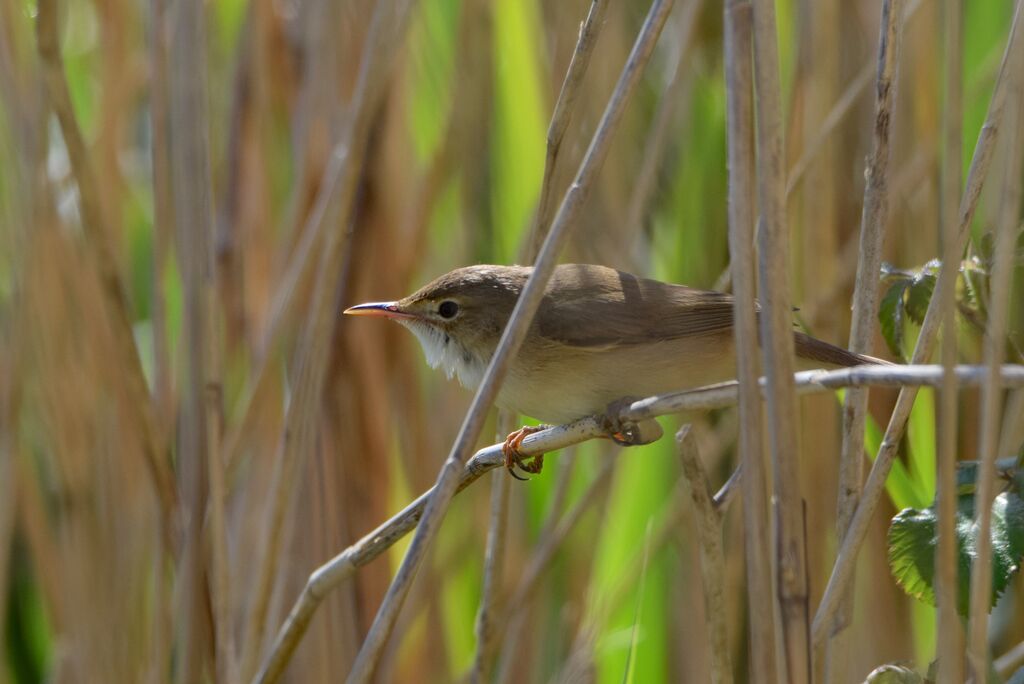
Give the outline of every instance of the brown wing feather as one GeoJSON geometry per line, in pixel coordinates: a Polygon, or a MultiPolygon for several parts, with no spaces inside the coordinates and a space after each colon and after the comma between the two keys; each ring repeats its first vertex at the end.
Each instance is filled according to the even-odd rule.
{"type": "Polygon", "coordinates": [[[855,353],[842,348],[817,339],[801,332],[795,332],[794,336],[796,354],[801,358],[826,364],[843,367],[848,367],[866,364],[874,364],[891,365],[887,361],[855,353]]]}
{"type": "Polygon", "coordinates": [[[568,264],[557,267],[549,290],[557,291],[559,297],[546,296],[538,313],[539,331],[545,337],[571,346],[587,347],[635,344],[727,330],[732,327],[733,297],[723,293],[700,290],[643,278],[605,267],[589,265],[568,264]]]}
{"type": "MultiPolygon", "coordinates": [[[[557,291],[559,297],[546,296],[536,317],[541,336],[567,345],[590,348],[612,345],[628,345],[731,330],[733,322],[733,296],[719,292],[702,290],[643,278],[602,266],[569,264],[557,267],[548,291],[557,291]]],[[[800,332],[794,332],[795,350],[799,357],[824,364],[843,367],[865,364],[888,364],[882,360],[854,353],[800,332]]]]}

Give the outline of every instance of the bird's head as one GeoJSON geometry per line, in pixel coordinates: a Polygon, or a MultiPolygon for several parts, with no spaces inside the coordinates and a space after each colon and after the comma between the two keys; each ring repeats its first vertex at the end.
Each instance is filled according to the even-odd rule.
{"type": "Polygon", "coordinates": [[[500,337],[529,274],[528,267],[478,265],[457,269],[439,277],[408,296],[396,301],[367,303],[348,308],[344,314],[386,317],[401,323],[416,335],[431,367],[443,367],[449,377],[456,374],[464,385],[471,386],[477,384],[499,341],[500,337]]]}

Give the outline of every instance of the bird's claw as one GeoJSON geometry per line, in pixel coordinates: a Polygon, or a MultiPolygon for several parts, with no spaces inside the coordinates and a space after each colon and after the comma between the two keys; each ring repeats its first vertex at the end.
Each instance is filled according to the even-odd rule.
{"type": "Polygon", "coordinates": [[[635,400],[628,397],[611,402],[606,409],[603,426],[609,438],[621,446],[637,446],[651,443],[658,440],[663,435],[663,431],[656,420],[648,419],[637,422],[623,421],[619,416],[635,400]]]}
{"type": "Polygon", "coordinates": [[[533,474],[539,474],[543,466],[543,453],[531,457],[523,455],[520,451],[521,445],[526,436],[547,429],[547,425],[542,426],[524,426],[508,435],[502,446],[502,452],[504,456],[504,465],[510,474],[517,479],[524,481],[530,479],[519,475],[514,470],[516,466],[525,472],[533,474]]]}

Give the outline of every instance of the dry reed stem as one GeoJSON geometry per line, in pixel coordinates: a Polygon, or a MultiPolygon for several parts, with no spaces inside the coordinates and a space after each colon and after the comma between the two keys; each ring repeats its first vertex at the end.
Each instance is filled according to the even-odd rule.
{"type": "MultiPolygon", "coordinates": [[[[874,463],[863,489],[861,501],[838,551],[837,558],[812,626],[812,642],[817,645],[825,636],[841,596],[853,575],[857,552],[867,532],[869,522],[881,495],[916,395],[916,388],[910,387],[901,390],[874,463]]],[[[1018,0],[1003,59],[993,92],[987,116],[976,145],[959,210],[959,224],[955,252],[962,255],[969,235],[969,230],[994,149],[1007,97],[1008,71],[1019,70],[1024,66],[1024,54],[1020,54],[1022,43],[1018,31],[1022,0],[1018,0]]],[[[937,330],[943,316],[939,298],[933,297],[929,304],[912,357],[912,364],[919,364],[929,356],[937,330]]],[[[936,290],[952,285],[946,282],[958,278],[958,260],[943,262],[936,284],[936,290]]]]}
{"type": "MultiPolygon", "coordinates": [[[[433,486],[397,514],[313,572],[281,628],[260,672],[252,681],[263,683],[277,681],[306,630],[319,604],[331,590],[353,575],[356,569],[372,561],[416,527],[434,490],[433,486]]],[[[801,371],[794,376],[794,382],[801,394],[829,393],[844,387],[859,386],[939,386],[942,380],[942,366],[862,366],[830,371],[801,371]]],[[[626,407],[616,418],[628,422],[690,411],[702,411],[735,406],[739,398],[739,383],[734,381],[638,400],[626,407]]],[[[550,428],[525,437],[520,450],[526,457],[553,452],[592,439],[606,436],[607,416],[587,416],[571,423],[550,428]]],[[[456,491],[460,492],[488,471],[503,464],[501,445],[495,444],[478,451],[462,468],[456,491]]],[[[956,377],[961,386],[978,387],[987,378],[986,369],[981,366],[957,366],[956,377]]],[[[1003,365],[1001,371],[1001,383],[1007,387],[1024,387],[1024,365],[1003,365]]],[[[736,483],[734,474],[715,496],[716,507],[725,506],[736,483]]]]}
{"type": "MultiPolygon", "coordinates": [[[[500,594],[506,546],[510,478],[497,473],[492,476],[490,519],[485,554],[483,579],[480,604],[478,609],[475,626],[477,644],[469,680],[475,684],[488,680],[492,664],[497,626],[494,618],[500,610],[500,594]]],[[[513,415],[502,409],[499,413],[496,439],[501,440],[512,431],[513,415]]]]}
{"type": "Polygon", "coordinates": [[[711,678],[715,684],[728,684],[733,681],[726,622],[725,565],[722,535],[722,517],[715,504],[706,474],[702,466],[690,425],[683,425],[676,435],[677,448],[682,464],[682,470],[689,483],[690,494],[694,505],[694,518],[699,544],[699,556],[705,603],[705,612],[710,650],[711,678]]]}
{"type": "MultiPolygon", "coordinates": [[[[938,684],[957,684],[964,680],[964,634],[957,608],[956,509],[956,482],[958,393],[953,369],[957,359],[957,333],[956,316],[951,314],[956,308],[955,282],[948,278],[942,289],[934,293],[943,312],[941,358],[944,371],[940,390],[937,432],[938,452],[936,487],[938,537],[935,566],[935,595],[938,608],[937,625],[938,684]]],[[[943,157],[941,175],[940,233],[943,263],[959,260],[956,237],[962,170],[962,77],[963,41],[961,0],[945,0],[943,7],[945,50],[945,93],[943,131],[943,157]]]]}
{"type": "Polygon", "coordinates": [[[1014,671],[1024,663],[1024,641],[1022,641],[994,660],[993,666],[994,669],[1000,677],[1009,678],[1014,671]]]}
{"type": "Polygon", "coordinates": [[[767,405],[769,443],[771,447],[775,512],[772,517],[777,565],[777,596],[781,613],[782,641],[785,661],[779,669],[788,683],[799,684],[809,680],[806,544],[802,497],[800,490],[796,400],[792,379],[795,366],[788,277],[789,259],[789,233],[786,215],[782,109],[776,22],[774,0],[753,0],[753,39],[758,202],[761,224],[758,238],[759,254],[758,276],[763,309],[760,318],[763,366],[767,373],[769,399],[767,405]]]}
{"type": "Polygon", "coordinates": [[[724,38],[727,106],[729,190],[728,214],[730,259],[733,289],[735,297],[734,322],[739,388],[739,455],[746,474],[743,483],[747,592],[749,603],[750,669],[753,682],[776,682],[775,631],[770,555],[767,536],[756,532],[768,516],[765,460],[763,452],[762,411],[758,388],[758,333],[755,312],[756,291],[754,259],[754,151],[752,33],[752,9],[750,3],[742,0],[727,0],[724,9],[724,38]]]}
{"type": "MultiPolygon", "coordinates": [[[[895,115],[896,89],[901,53],[903,0],[885,0],[882,5],[878,51],[873,146],[865,172],[866,181],[862,211],[858,261],[853,302],[853,316],[848,348],[855,353],[871,354],[877,325],[877,306],[880,281],[881,254],[888,219],[891,124],[895,115]]],[[[866,420],[868,396],[867,390],[852,389],[846,393],[843,411],[843,435],[837,501],[837,534],[840,539],[845,535],[859,498],[863,472],[864,429],[866,420]]],[[[827,644],[826,672],[837,677],[844,676],[841,664],[847,644],[844,639],[834,643],[827,644]]],[[[853,593],[851,586],[842,599],[833,627],[832,637],[845,630],[852,619],[853,593]]]]}
{"type": "Polygon", "coordinates": [[[153,259],[151,316],[153,331],[154,372],[153,389],[158,417],[158,426],[165,435],[160,439],[159,444],[166,443],[172,414],[172,375],[168,339],[167,311],[164,281],[165,268],[169,257],[174,218],[171,184],[170,152],[168,131],[169,93],[167,55],[167,0],[151,0],[152,20],[150,35],[150,112],[152,131],[151,143],[153,199],[153,259]]]}
{"type": "MultiPolygon", "coordinates": [[[[295,477],[301,463],[314,447],[319,422],[320,408],[334,323],[334,302],[343,273],[342,264],[351,236],[351,224],[357,184],[361,173],[370,130],[386,91],[397,55],[394,45],[401,42],[415,0],[383,1],[376,5],[364,47],[351,107],[353,114],[332,156],[313,210],[308,220],[325,239],[309,312],[303,327],[291,373],[294,395],[289,403],[280,447],[281,453],[270,495],[270,505],[262,539],[266,540],[260,562],[242,649],[242,676],[247,678],[255,671],[282,542],[285,514],[294,492],[295,477]]],[[[307,225],[306,232],[315,230],[307,225]]]]}
{"type": "Polygon", "coordinates": [[[57,0],[41,0],[37,5],[38,15],[36,23],[37,43],[50,103],[57,118],[79,192],[80,215],[87,246],[98,269],[99,280],[115,329],[112,336],[117,346],[116,356],[125,362],[125,376],[131,408],[137,411],[134,422],[142,430],[145,451],[144,455],[162,511],[163,542],[171,545],[171,521],[177,505],[171,469],[157,440],[157,430],[150,394],[146,384],[138,351],[135,345],[129,317],[127,296],[119,273],[100,205],[98,184],[84,139],[73,108],[58,37],[57,0]]]}
{"type": "MultiPolygon", "coordinates": [[[[216,670],[220,682],[239,682],[232,614],[230,578],[232,574],[228,552],[228,540],[225,509],[227,498],[222,443],[223,407],[222,375],[223,367],[221,337],[217,322],[215,281],[204,282],[206,314],[206,343],[207,365],[206,382],[203,388],[203,402],[205,413],[207,476],[209,485],[208,518],[209,571],[210,596],[214,626],[216,670]]],[[[214,257],[211,249],[210,258],[214,257]]]]}
{"type": "MultiPolygon", "coordinates": [[[[19,359],[15,358],[19,345],[14,343],[4,334],[0,333],[0,587],[8,587],[11,554],[13,550],[12,542],[15,528],[17,493],[16,469],[14,461],[18,438],[17,412],[20,402],[21,376],[19,359]]],[[[8,595],[12,592],[4,591],[0,597],[0,614],[7,615],[8,595]]],[[[6,620],[0,626],[0,643],[6,643],[6,620]]]]}
{"type": "MultiPolygon", "coordinates": [[[[550,221],[550,205],[553,194],[554,176],[563,139],[573,116],[583,80],[601,29],[608,4],[607,0],[593,0],[583,23],[552,114],[546,137],[546,156],[540,194],[532,229],[528,234],[526,260],[532,262],[536,260],[550,221]]],[[[488,677],[493,662],[496,633],[500,627],[490,624],[492,609],[488,604],[494,602],[497,590],[490,578],[491,573],[496,573],[495,562],[503,558],[504,530],[507,513],[508,482],[503,477],[500,482],[496,477],[492,490],[492,508],[491,529],[488,536],[485,566],[485,579],[476,628],[478,642],[470,677],[471,682],[478,682],[488,677]],[[502,525],[502,533],[495,532],[495,525],[502,525]]],[[[559,510],[569,482],[568,469],[562,468],[551,514],[559,510]]],[[[499,424],[508,416],[506,411],[499,411],[499,424]]]]}
{"type": "MultiPolygon", "coordinates": [[[[210,328],[214,286],[212,243],[213,239],[213,218],[206,96],[205,22],[200,0],[189,0],[175,6],[171,50],[176,56],[169,78],[170,92],[171,185],[183,295],[182,341],[185,370],[177,454],[186,525],[183,552],[177,575],[181,586],[179,629],[183,635],[179,681],[198,681],[206,670],[211,638],[207,600],[213,600],[213,619],[224,621],[223,630],[231,628],[222,592],[226,594],[227,568],[215,563],[213,593],[206,584],[208,545],[204,541],[204,521],[207,510],[210,460],[217,453],[209,448],[217,437],[216,424],[210,425],[207,387],[211,381],[210,352],[216,348],[216,331],[210,328]]],[[[208,539],[217,560],[224,561],[226,538],[223,528],[223,500],[210,512],[220,524],[219,535],[208,539]]],[[[214,407],[214,422],[219,411],[214,407]]]]}
{"type": "Polygon", "coordinates": [[[487,413],[495,398],[513,357],[521,345],[555,267],[558,256],[569,234],[568,227],[573,224],[591,189],[610,147],[610,142],[642,73],[673,4],[673,0],[655,0],[651,8],[578,171],[567,191],[541,249],[533,270],[523,290],[482,380],[450,453],[439,473],[435,491],[403,561],[385,597],[349,676],[348,682],[357,683],[368,681],[372,676],[419,565],[436,532],[452,498],[462,467],[482,429],[487,413]]]}
{"type": "Polygon", "coordinates": [[[609,0],[592,0],[588,13],[580,28],[578,39],[557,98],[547,132],[545,163],[539,199],[532,229],[529,234],[526,261],[533,263],[543,243],[550,220],[551,205],[554,189],[554,175],[565,134],[572,120],[582,83],[601,29],[609,0]]]}
{"type": "Polygon", "coordinates": [[[1022,80],[1024,74],[1019,70],[1011,76],[1009,87],[1009,112],[1007,116],[1006,167],[1004,174],[995,244],[988,322],[984,340],[985,350],[984,356],[990,379],[981,388],[979,455],[981,460],[975,496],[975,551],[970,576],[970,616],[968,632],[968,661],[975,680],[982,681],[987,675],[989,665],[988,626],[992,589],[992,548],[991,529],[992,507],[997,493],[995,460],[999,441],[999,424],[1003,403],[1003,389],[996,380],[1005,354],[1014,257],[1021,195],[1021,156],[1020,131],[1022,80]]]}

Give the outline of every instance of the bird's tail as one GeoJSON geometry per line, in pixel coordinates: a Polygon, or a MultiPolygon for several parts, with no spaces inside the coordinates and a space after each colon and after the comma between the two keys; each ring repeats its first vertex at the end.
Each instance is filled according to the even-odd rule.
{"type": "Polygon", "coordinates": [[[894,365],[890,362],[882,359],[855,353],[820,340],[801,332],[794,333],[796,355],[803,359],[828,365],[840,367],[848,367],[867,364],[884,365],[894,365]]]}

